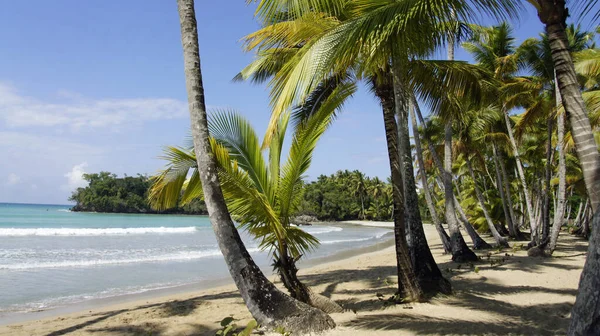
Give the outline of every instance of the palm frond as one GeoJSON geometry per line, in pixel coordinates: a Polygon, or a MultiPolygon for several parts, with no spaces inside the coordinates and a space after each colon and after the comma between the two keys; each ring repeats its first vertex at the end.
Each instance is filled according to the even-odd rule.
{"type": "Polygon", "coordinates": [[[209,115],[209,119],[208,123],[211,136],[220,144],[226,147],[232,159],[236,161],[243,170],[247,172],[249,176],[254,182],[259,192],[270,193],[269,189],[268,172],[262,153],[259,139],[253,128],[248,121],[239,114],[230,110],[217,110],[209,115]]]}

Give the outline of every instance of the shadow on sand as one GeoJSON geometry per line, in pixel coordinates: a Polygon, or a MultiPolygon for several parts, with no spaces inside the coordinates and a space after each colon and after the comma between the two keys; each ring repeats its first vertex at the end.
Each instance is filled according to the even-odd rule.
{"type": "MultiPolygon", "coordinates": [[[[67,335],[82,329],[86,328],[85,332],[95,333],[99,333],[103,335],[132,335],[157,336],[162,335],[167,332],[159,323],[146,323],[142,326],[128,324],[134,321],[126,316],[135,311],[147,309],[149,314],[153,314],[158,318],[170,318],[178,316],[186,316],[191,314],[200,306],[208,301],[222,299],[239,298],[238,292],[231,291],[212,295],[205,295],[192,298],[185,300],[178,300],[138,306],[132,309],[125,309],[102,312],[89,315],[92,319],[86,321],[48,334],[45,336],[58,336],[67,335]],[[122,321],[126,321],[122,325],[99,328],[93,328],[94,325],[104,320],[121,315],[122,321]]],[[[189,325],[193,332],[186,332],[186,335],[197,336],[214,335],[217,329],[211,328],[201,324],[189,325]]]]}
{"type": "MultiPolygon", "coordinates": [[[[538,276],[546,269],[553,268],[564,271],[582,269],[568,263],[569,259],[585,255],[587,248],[586,241],[565,234],[554,258],[528,257],[511,249],[478,251],[481,261],[471,264],[459,264],[449,261],[442,262],[438,264],[444,275],[452,282],[454,293],[451,297],[436,298],[429,304],[434,305],[442,304],[475,313],[481,312],[500,317],[483,320],[466,316],[462,320],[411,314],[411,304],[400,305],[405,309],[390,309],[398,306],[386,305],[384,298],[393,295],[396,289],[395,278],[397,269],[393,265],[373,267],[364,269],[340,269],[301,277],[306,284],[328,297],[335,293],[335,300],[346,308],[359,312],[338,325],[358,330],[365,335],[377,330],[425,335],[455,334],[466,335],[565,335],[571,304],[565,302],[549,304],[531,304],[524,306],[496,299],[491,296],[530,294],[547,294],[575,296],[577,290],[518,285],[512,286],[490,282],[483,276],[477,278],[460,276],[469,273],[488,270],[501,271],[519,271],[538,276]],[[348,282],[361,282],[361,289],[348,289],[352,287],[343,285],[348,282]]],[[[87,316],[90,320],[51,333],[46,336],[66,335],[84,329],[91,334],[108,335],[147,335],[158,336],[170,333],[160,323],[148,322],[141,325],[130,324],[127,315],[136,310],[147,309],[158,318],[171,318],[193,314],[197,308],[211,300],[240,298],[236,290],[218,294],[200,296],[185,300],[142,305],[133,309],[108,311],[87,316]],[[107,327],[93,327],[97,323],[119,315],[124,323],[107,327]]],[[[214,321],[206,321],[211,325],[189,324],[186,335],[207,336],[216,334],[214,321]]],[[[435,254],[440,256],[440,244],[431,247],[435,254]]],[[[450,258],[445,255],[441,260],[450,258]]]]}

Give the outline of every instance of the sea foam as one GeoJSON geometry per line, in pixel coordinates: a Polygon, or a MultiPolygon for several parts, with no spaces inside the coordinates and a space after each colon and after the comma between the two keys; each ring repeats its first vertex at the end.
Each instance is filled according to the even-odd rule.
{"type": "MultiPolygon", "coordinates": [[[[197,251],[186,251],[156,255],[142,256],[131,258],[97,259],[84,259],[74,260],[52,261],[27,262],[16,264],[0,264],[0,270],[26,270],[33,269],[64,268],[93,267],[114,265],[148,263],[179,261],[190,261],[204,258],[220,256],[221,252],[217,249],[197,251]]],[[[249,248],[247,252],[252,253],[261,251],[257,248],[249,248]]]]}
{"type": "Polygon", "coordinates": [[[344,230],[340,227],[333,227],[307,226],[302,226],[301,229],[311,234],[321,234],[333,232],[338,232],[344,230]]]}
{"type": "Polygon", "coordinates": [[[140,227],[138,228],[0,228],[0,236],[83,236],[93,236],[116,235],[158,234],[190,233],[195,231],[197,227],[140,227]]]}

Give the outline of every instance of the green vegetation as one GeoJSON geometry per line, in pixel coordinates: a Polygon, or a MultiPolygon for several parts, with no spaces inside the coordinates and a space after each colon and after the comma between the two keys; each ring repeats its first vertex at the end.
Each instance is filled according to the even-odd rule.
{"type": "MultiPolygon", "coordinates": [[[[293,298],[325,310],[342,310],[339,306],[322,296],[316,299],[314,293],[298,279],[296,262],[306,253],[318,246],[318,239],[290,223],[291,216],[298,212],[298,207],[302,199],[302,177],[310,166],[314,149],[321,136],[330,125],[337,104],[324,104],[312,115],[304,121],[295,124],[291,146],[287,160],[282,160],[282,149],[291,114],[283,114],[273,139],[268,147],[268,161],[264,158],[258,136],[249,122],[238,113],[229,111],[219,111],[210,115],[208,126],[211,136],[210,143],[216,160],[218,173],[224,198],[232,218],[259,241],[261,249],[270,251],[273,256],[273,264],[286,288],[293,298]]],[[[204,197],[196,157],[192,148],[167,147],[165,151],[167,166],[160,174],[152,178],[153,183],[149,197],[151,205],[158,210],[165,210],[177,205],[181,194],[181,203],[185,204],[204,197]]]]}
{"type": "Polygon", "coordinates": [[[222,329],[218,330],[215,334],[215,336],[250,336],[254,330],[258,328],[258,323],[254,320],[250,320],[244,329],[238,332],[236,332],[239,328],[237,324],[234,321],[236,320],[231,316],[223,319],[220,323],[222,329]]]}
{"type": "MultiPolygon", "coordinates": [[[[596,47],[586,36],[591,36],[565,24],[570,14],[566,4],[573,5],[571,14],[592,13],[594,21],[599,19],[598,0],[576,1],[531,0],[418,1],[316,0],[307,1],[259,0],[256,14],[262,27],[245,38],[245,49],[256,53],[254,61],[239,73],[238,79],[269,84],[272,109],[270,125],[261,147],[253,136],[251,153],[228,147],[209,139],[199,61],[193,0],[178,0],[180,13],[193,138],[198,157],[173,155],[170,169],[156,180],[175,191],[166,196],[166,203],[176,204],[182,188],[187,200],[200,195],[199,182],[202,178],[204,193],[214,212],[214,227],[233,276],[253,316],[274,328],[289,324],[295,333],[319,332],[335,326],[325,315],[299,308],[280,295],[247,255],[227,212],[226,201],[231,213],[281,256],[287,253],[289,215],[299,208],[302,171],[310,164],[310,155],[295,162],[295,155],[313,150],[315,141],[306,146],[292,147],[288,166],[280,171],[279,159],[262,162],[261,148],[280,156],[282,120],[287,124],[289,110],[300,128],[325,106],[339,108],[360,85],[366,84],[381,103],[390,167],[398,284],[396,297],[419,302],[439,293],[449,293],[450,286],[434,261],[423,232],[421,213],[416,187],[408,119],[413,119],[413,138],[423,141],[423,148],[415,144],[427,207],[446,249],[456,262],[477,262],[479,258],[464,241],[460,226],[470,235],[473,249],[491,248],[474,229],[490,230],[499,249],[509,246],[508,239],[524,239],[521,229],[530,231],[532,255],[552,255],[561,227],[578,208],[575,221],[584,236],[590,235],[590,218],[596,212],[595,225],[600,222],[600,154],[598,150],[598,62],[596,47]],[[521,15],[524,2],[532,5],[545,28],[545,35],[517,46],[508,23],[490,27],[475,26],[474,18],[487,17],[500,21],[521,15]],[[286,304],[286,316],[276,316],[256,299],[276,295],[278,305],[286,304]],[[474,57],[476,64],[454,61],[454,48],[461,45],[474,57]],[[187,172],[172,179],[168,176],[185,164],[191,168],[201,171],[186,182],[187,172]],[[428,120],[420,112],[420,103],[430,108],[428,120]],[[435,60],[441,50],[447,51],[447,59],[435,60]],[[221,179],[223,195],[215,172],[221,179]],[[447,223],[449,235],[440,222],[447,223]]],[[[346,180],[325,177],[307,186],[302,209],[324,218],[383,218],[389,210],[389,202],[379,204],[369,199],[367,178],[358,174],[346,180]]],[[[573,311],[569,335],[598,334],[598,310],[588,309],[596,303],[600,269],[600,254],[590,253],[581,279],[579,295],[573,311]]],[[[600,244],[600,230],[592,230],[591,252],[600,244]]],[[[301,142],[305,133],[296,133],[294,141],[301,142]]]]}
{"type": "Polygon", "coordinates": [[[344,170],[328,176],[322,175],[315,181],[305,184],[304,191],[304,197],[299,210],[299,214],[315,216],[320,220],[346,220],[363,219],[383,221],[391,221],[393,209],[392,189],[391,184],[376,177],[371,179],[358,171],[352,171],[344,170]]]}
{"type": "Polygon", "coordinates": [[[131,213],[192,214],[203,215],[207,214],[206,207],[203,201],[198,200],[179,206],[175,206],[171,209],[164,211],[157,211],[151,208],[147,198],[151,182],[148,177],[143,175],[118,177],[114,174],[107,172],[102,172],[91,174],[84,174],[83,178],[88,182],[88,186],[76,189],[68,200],[76,203],[72,211],[116,213],[131,213]]]}

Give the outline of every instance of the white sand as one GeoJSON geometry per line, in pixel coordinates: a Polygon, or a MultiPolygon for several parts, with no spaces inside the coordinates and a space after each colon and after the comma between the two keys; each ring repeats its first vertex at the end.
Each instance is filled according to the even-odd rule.
{"type": "MultiPolygon", "coordinates": [[[[587,248],[587,242],[563,233],[554,259],[529,258],[524,251],[488,251],[493,254],[488,260],[486,251],[480,253],[484,260],[472,266],[452,263],[448,255],[443,255],[438,237],[432,225],[425,225],[426,233],[436,259],[445,276],[451,280],[455,292],[453,296],[437,298],[428,303],[385,306],[377,295],[391,296],[395,290],[395,264],[393,247],[302,270],[302,279],[316,291],[332,298],[348,308],[357,311],[332,315],[339,327],[325,334],[330,336],[365,335],[555,335],[565,334],[570,310],[574,301],[577,287],[587,248]]],[[[97,336],[132,335],[214,335],[220,319],[232,314],[241,326],[251,318],[233,284],[215,289],[134,302],[57,317],[0,327],[0,335],[93,335],[97,336]]],[[[275,279],[275,275],[269,274],[269,279],[275,279]]]]}

